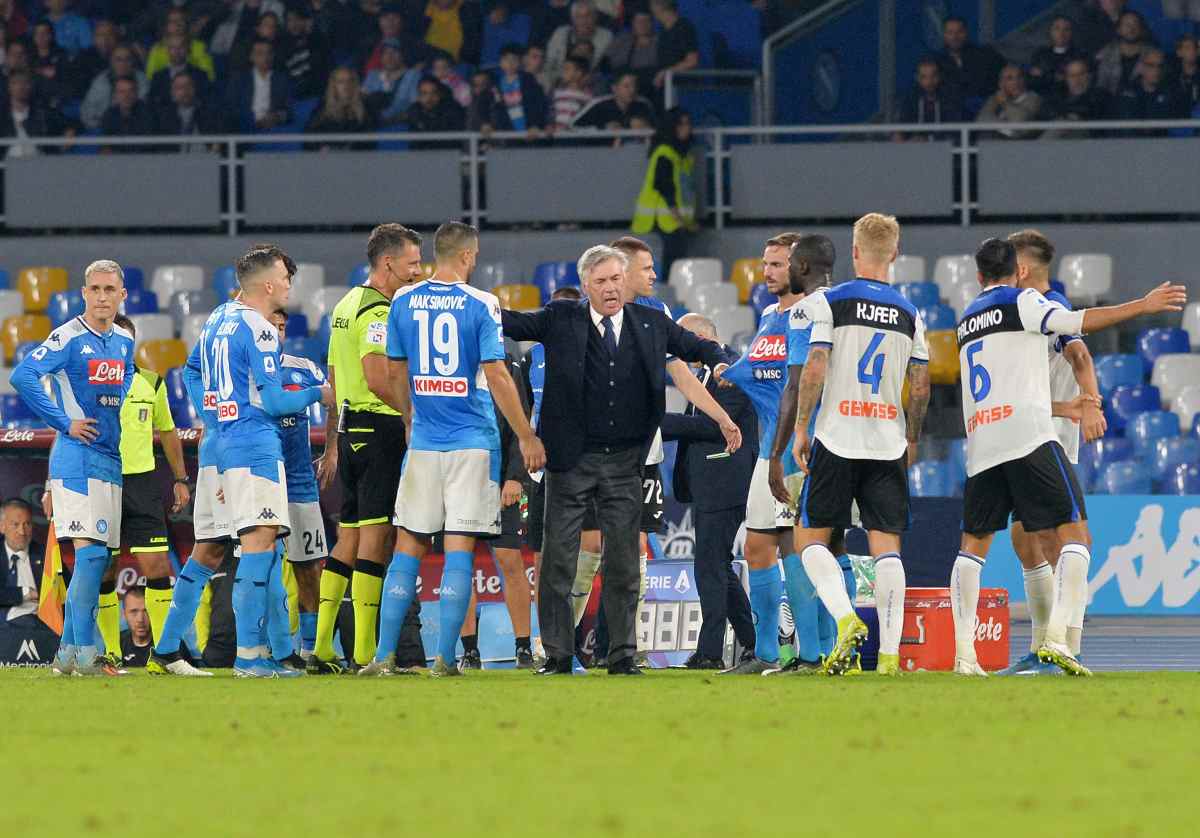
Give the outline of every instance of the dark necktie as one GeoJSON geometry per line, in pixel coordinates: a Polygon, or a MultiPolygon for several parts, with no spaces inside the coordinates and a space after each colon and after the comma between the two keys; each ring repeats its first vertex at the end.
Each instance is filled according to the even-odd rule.
{"type": "Polygon", "coordinates": [[[603,339],[611,358],[617,354],[617,342],[615,337],[615,333],[612,321],[610,317],[606,316],[602,318],[603,334],[603,339]]]}

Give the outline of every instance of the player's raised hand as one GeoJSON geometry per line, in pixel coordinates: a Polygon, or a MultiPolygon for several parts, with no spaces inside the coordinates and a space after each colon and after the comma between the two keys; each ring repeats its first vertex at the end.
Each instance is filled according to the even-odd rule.
{"type": "Polygon", "coordinates": [[[733,420],[726,416],[719,426],[726,443],[726,452],[730,454],[734,453],[741,447],[742,441],[741,430],[733,420]]]}
{"type": "Polygon", "coordinates": [[[71,422],[68,434],[71,437],[89,444],[97,438],[99,433],[96,427],[97,421],[92,418],[83,418],[71,422]]]}
{"type": "Polygon", "coordinates": [[[1165,281],[1143,297],[1144,314],[1153,314],[1165,312],[1177,312],[1182,310],[1187,301],[1187,290],[1185,285],[1174,285],[1165,281]]]}
{"type": "Polygon", "coordinates": [[[768,462],[768,477],[769,485],[772,495],[777,501],[790,507],[793,501],[785,483],[782,463],[779,458],[771,457],[768,462]]]}
{"type": "Polygon", "coordinates": [[[524,460],[524,464],[527,472],[532,473],[540,470],[544,467],[546,460],[546,454],[541,439],[531,432],[528,436],[519,440],[519,446],[524,460]]]}
{"type": "Polygon", "coordinates": [[[793,446],[792,450],[793,456],[801,470],[807,474],[809,471],[808,461],[810,452],[810,442],[806,428],[797,426],[795,430],[793,446]]]}

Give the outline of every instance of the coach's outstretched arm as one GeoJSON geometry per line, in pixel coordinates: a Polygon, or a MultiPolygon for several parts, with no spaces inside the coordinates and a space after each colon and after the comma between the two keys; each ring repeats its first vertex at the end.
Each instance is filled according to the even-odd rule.
{"type": "Polygon", "coordinates": [[[549,331],[558,306],[563,305],[579,305],[569,301],[561,301],[546,306],[533,312],[518,312],[505,309],[501,311],[502,328],[505,336],[518,341],[525,341],[544,342],[549,331]]]}
{"type": "Polygon", "coordinates": [[[828,344],[810,345],[810,349],[800,380],[795,421],[793,427],[795,438],[793,445],[793,455],[801,470],[808,474],[808,461],[811,443],[808,434],[810,418],[815,410],[824,386],[831,348],[828,344]]]}
{"type": "Polygon", "coordinates": [[[543,468],[546,460],[545,450],[541,441],[534,433],[505,360],[483,362],[482,366],[493,401],[499,409],[517,438],[527,471],[533,473],[543,468]]]}
{"type": "MultiPolygon", "coordinates": [[[[699,410],[716,423],[722,434],[726,439],[728,452],[733,453],[740,445],[740,433],[738,426],[708,390],[696,377],[686,363],[675,357],[667,365],[667,369],[680,393],[699,410]],[[736,432],[739,442],[738,446],[728,447],[736,432]]],[[[721,365],[728,366],[723,361],[721,365]]]]}

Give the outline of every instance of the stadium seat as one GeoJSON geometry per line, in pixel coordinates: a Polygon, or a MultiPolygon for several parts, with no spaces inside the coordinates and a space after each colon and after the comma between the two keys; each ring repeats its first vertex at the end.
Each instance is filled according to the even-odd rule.
{"type": "Polygon", "coordinates": [[[935,283],[927,282],[911,282],[896,285],[895,289],[914,306],[918,308],[933,306],[939,303],[939,290],[935,283]]]}
{"type": "Polygon", "coordinates": [[[426,280],[430,279],[436,271],[436,263],[432,262],[423,262],[421,265],[421,279],[426,280]]]}
{"type": "Polygon", "coordinates": [[[1090,449],[1087,444],[1081,442],[1078,461],[1074,468],[1075,474],[1084,493],[1090,493],[1095,479],[1096,469],[1095,461],[1090,449]]]}
{"type": "Polygon", "coordinates": [[[122,269],[124,277],[124,284],[126,289],[144,289],[144,271],[139,267],[122,265],[122,269]]]}
{"type": "Polygon", "coordinates": [[[74,317],[83,313],[84,305],[82,296],[79,291],[56,292],[51,298],[46,314],[50,317],[52,328],[56,328],[74,317]]]}
{"type": "Polygon", "coordinates": [[[738,291],[737,303],[746,305],[750,299],[751,290],[754,286],[765,282],[761,258],[744,258],[734,261],[730,274],[729,281],[738,291]]]}
{"type": "Polygon", "coordinates": [[[889,268],[889,282],[894,285],[910,283],[924,283],[926,279],[926,264],[924,258],[916,256],[904,255],[899,255],[889,268]]]}
{"type": "Polygon", "coordinates": [[[1200,354],[1170,354],[1159,356],[1155,361],[1151,376],[1151,383],[1158,387],[1165,403],[1173,403],[1174,399],[1186,386],[1200,382],[1200,354]]]}
{"type": "Polygon", "coordinates": [[[6,289],[0,290],[0,319],[24,313],[24,299],[21,291],[6,289]]]}
{"type": "Polygon", "coordinates": [[[689,308],[704,314],[710,314],[716,310],[728,309],[738,306],[741,296],[739,289],[733,285],[728,283],[696,287],[689,300],[689,308]]]}
{"type": "Polygon", "coordinates": [[[181,401],[172,401],[168,398],[168,404],[174,421],[177,427],[188,428],[197,428],[203,426],[203,420],[197,413],[190,400],[185,398],[181,401]]]}
{"type": "Polygon", "coordinates": [[[750,303],[757,316],[761,317],[762,312],[769,306],[777,301],[777,297],[769,291],[765,283],[754,286],[751,292],[750,303]]]}
{"type": "Polygon", "coordinates": [[[0,395],[9,394],[16,392],[10,381],[10,377],[12,372],[12,368],[7,366],[0,366],[0,395]]]}
{"type": "Polygon", "coordinates": [[[675,288],[680,300],[686,304],[690,297],[690,290],[698,286],[716,284],[723,281],[723,267],[720,259],[710,258],[692,258],[690,259],[678,259],[672,264],[668,284],[675,288]]]}
{"type": "Polygon", "coordinates": [[[122,312],[131,317],[140,314],[157,313],[159,309],[158,297],[154,292],[140,289],[128,290],[126,299],[121,307],[122,312]]]}
{"type": "Polygon", "coordinates": [[[313,296],[302,303],[302,310],[310,322],[320,321],[323,316],[330,313],[340,300],[349,292],[350,288],[346,286],[326,286],[318,290],[313,296]]]}
{"type": "Polygon", "coordinates": [[[172,338],[139,341],[135,351],[135,361],[139,367],[149,369],[161,375],[165,375],[171,368],[183,366],[187,362],[188,349],[181,340],[172,338]]]}
{"type": "Polygon", "coordinates": [[[363,284],[368,279],[370,271],[369,263],[363,262],[354,266],[350,272],[347,281],[349,286],[354,286],[363,284]]]}
{"type": "Polygon", "coordinates": [[[655,294],[669,309],[673,310],[681,305],[676,293],[675,289],[668,284],[663,284],[655,286],[655,294]]]}
{"type": "Polygon", "coordinates": [[[954,289],[964,286],[974,289],[978,289],[977,270],[973,256],[966,254],[939,257],[935,264],[933,280],[937,286],[942,298],[950,302],[955,299],[954,289]]]}
{"type": "Polygon", "coordinates": [[[296,311],[289,314],[286,324],[286,336],[290,338],[293,337],[308,337],[310,330],[309,321],[306,314],[301,311],[296,311]]]}
{"type": "Polygon", "coordinates": [[[1089,443],[1082,443],[1080,458],[1082,460],[1085,448],[1092,462],[1097,473],[1110,463],[1128,460],[1134,456],[1134,447],[1131,440],[1123,438],[1102,438],[1089,443]]]}
{"type": "Polygon", "coordinates": [[[1101,395],[1107,399],[1117,386],[1131,386],[1143,383],[1144,375],[1141,360],[1138,356],[1127,354],[1112,354],[1095,357],[1094,365],[1101,395]]]}
{"type": "Polygon", "coordinates": [[[303,335],[303,337],[289,337],[284,340],[282,346],[283,353],[299,357],[307,358],[317,363],[321,363],[323,359],[323,348],[319,341],[303,335]]]}
{"type": "Polygon", "coordinates": [[[1175,471],[1179,465],[1200,464],[1200,440],[1193,437],[1173,437],[1158,440],[1154,449],[1152,461],[1154,478],[1158,481],[1166,481],[1175,471]]]}
{"type": "Polygon", "coordinates": [[[171,368],[163,377],[169,400],[180,400],[188,398],[182,368],[171,368]]]}
{"type": "MultiPolygon", "coordinates": [[[[548,303],[555,292],[559,289],[565,287],[578,287],[578,280],[570,275],[561,276],[553,272],[547,271],[535,277],[532,284],[538,290],[541,304],[548,303]]],[[[513,282],[515,283],[503,283],[502,285],[520,285],[525,283],[513,282]]],[[[497,285],[491,289],[492,293],[501,285],[497,285]]]]}
{"type": "Polygon", "coordinates": [[[1106,254],[1068,254],[1061,258],[1057,273],[1058,279],[1066,287],[1066,296],[1077,304],[1086,304],[1093,303],[1109,293],[1112,287],[1113,275],[1112,257],[1106,254]]]}
{"type": "Polygon", "coordinates": [[[167,305],[176,291],[185,290],[196,290],[204,287],[204,272],[202,267],[198,265],[168,265],[157,267],[153,274],[150,290],[156,294],[160,306],[167,305]]]}
{"type": "Polygon", "coordinates": [[[325,285],[325,270],[323,265],[311,263],[298,263],[296,273],[293,277],[289,297],[288,310],[297,311],[302,307],[303,301],[325,285]]]}
{"type": "Polygon", "coordinates": [[[909,482],[913,495],[919,497],[950,497],[954,496],[957,481],[953,478],[951,465],[945,461],[935,460],[927,460],[913,464],[909,468],[909,482]]]}
{"type": "Polygon", "coordinates": [[[135,339],[138,344],[148,341],[169,339],[175,337],[175,326],[171,315],[163,313],[146,314],[134,315],[130,317],[136,331],[135,339]]]}
{"type": "Polygon", "coordinates": [[[921,308],[920,313],[925,322],[925,326],[928,331],[947,330],[954,330],[957,325],[957,319],[954,309],[944,304],[939,302],[932,305],[921,308]]]}
{"type": "Polygon", "coordinates": [[[965,481],[966,467],[966,438],[956,438],[948,441],[946,447],[946,459],[952,466],[959,481],[965,481]]]}
{"type": "Polygon", "coordinates": [[[189,349],[194,346],[198,340],[209,315],[205,313],[189,314],[184,320],[179,331],[180,338],[189,349]]]}
{"type": "Polygon", "coordinates": [[[1109,464],[1102,469],[1094,491],[1104,494],[1121,495],[1151,494],[1152,490],[1152,479],[1149,469],[1141,462],[1129,460],[1109,464]]]}
{"type": "Polygon", "coordinates": [[[965,310],[977,298],[982,288],[976,283],[963,283],[952,288],[947,298],[947,303],[955,313],[956,319],[961,318],[965,310]]]}
{"type": "Polygon", "coordinates": [[[1177,394],[1171,405],[1171,410],[1179,419],[1181,428],[1189,429],[1193,426],[1196,417],[1200,415],[1200,382],[1186,386],[1177,394]]]}
{"type": "Polygon", "coordinates": [[[734,353],[740,356],[746,354],[752,345],[756,332],[746,331],[735,334],[727,342],[729,346],[733,349],[734,353]]]}
{"type": "Polygon", "coordinates": [[[756,325],[754,311],[748,306],[736,306],[708,313],[712,320],[720,337],[731,336],[743,331],[753,331],[756,325]]]}
{"type": "Polygon", "coordinates": [[[1200,495],[1200,464],[1192,463],[1179,465],[1164,483],[1164,488],[1167,493],[1175,495],[1200,495]]]}
{"type": "Polygon", "coordinates": [[[1186,306],[1182,316],[1181,327],[1188,333],[1190,346],[1193,351],[1200,351],[1200,302],[1191,302],[1186,306]]]}
{"type": "Polygon", "coordinates": [[[27,355],[40,346],[41,341],[31,340],[20,343],[16,348],[13,354],[12,364],[15,366],[20,363],[27,355]]]}
{"type": "Polygon", "coordinates": [[[1113,434],[1122,434],[1128,422],[1135,415],[1141,412],[1159,410],[1162,406],[1159,391],[1151,385],[1138,384],[1134,385],[1121,385],[1112,390],[1105,403],[1104,410],[1108,425],[1108,431],[1113,434]]]}
{"type": "Polygon", "coordinates": [[[236,269],[232,266],[223,266],[214,271],[212,285],[218,299],[223,302],[232,298],[238,287],[236,269]]]}
{"type": "Polygon", "coordinates": [[[52,294],[68,291],[68,272],[66,268],[56,267],[27,267],[20,270],[18,276],[18,289],[23,296],[24,311],[30,313],[39,313],[47,310],[52,294]]]}
{"type": "Polygon", "coordinates": [[[1152,371],[1155,360],[1162,355],[1187,353],[1191,350],[1188,333],[1180,328],[1160,328],[1144,329],[1137,337],[1138,351],[1142,358],[1146,375],[1152,371]]]}
{"type": "Polygon", "coordinates": [[[216,292],[208,287],[195,290],[183,290],[175,292],[168,304],[168,310],[176,330],[181,331],[185,319],[190,315],[203,313],[207,315],[218,305],[218,298],[216,292]]]}
{"type": "Polygon", "coordinates": [[[951,330],[928,331],[926,337],[929,350],[929,372],[931,382],[936,384],[953,385],[958,381],[960,370],[956,332],[951,330]]]}
{"type": "Polygon", "coordinates": [[[50,333],[51,327],[49,318],[40,314],[23,314],[6,317],[0,324],[0,345],[3,349],[4,358],[10,360],[14,359],[17,347],[26,342],[40,342],[46,339],[50,333]]]}
{"type": "Polygon", "coordinates": [[[492,291],[496,286],[516,281],[516,274],[505,263],[487,263],[476,266],[470,281],[473,286],[485,291],[492,291]]]}
{"type": "Polygon", "coordinates": [[[538,308],[541,303],[540,291],[535,285],[527,284],[507,284],[495,287],[493,291],[503,308],[520,311],[530,311],[538,308]]]}
{"type": "Polygon", "coordinates": [[[0,269],[0,289],[6,289],[10,288],[10,278],[8,273],[5,269],[0,269]]]}
{"type": "Polygon", "coordinates": [[[327,347],[331,333],[331,321],[329,315],[325,315],[320,318],[314,337],[321,341],[323,345],[327,347]]]}
{"type": "Polygon", "coordinates": [[[1137,414],[1129,420],[1126,430],[1126,436],[1133,444],[1136,455],[1145,459],[1152,456],[1157,441],[1164,438],[1179,436],[1180,430],[1179,419],[1175,414],[1160,410],[1154,410],[1137,414]]]}
{"type": "Polygon", "coordinates": [[[19,395],[13,394],[0,395],[0,424],[5,428],[23,428],[40,426],[42,423],[19,395]]]}

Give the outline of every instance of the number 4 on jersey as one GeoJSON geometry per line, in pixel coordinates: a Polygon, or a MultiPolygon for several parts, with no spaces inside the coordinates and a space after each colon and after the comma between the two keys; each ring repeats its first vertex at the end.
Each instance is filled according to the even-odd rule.
{"type": "Polygon", "coordinates": [[[886,357],[884,353],[875,355],[884,337],[884,332],[876,332],[871,339],[865,351],[858,364],[858,382],[871,385],[871,393],[877,396],[880,388],[886,357]],[[867,368],[872,359],[874,355],[874,361],[869,372],[867,368]]]}

